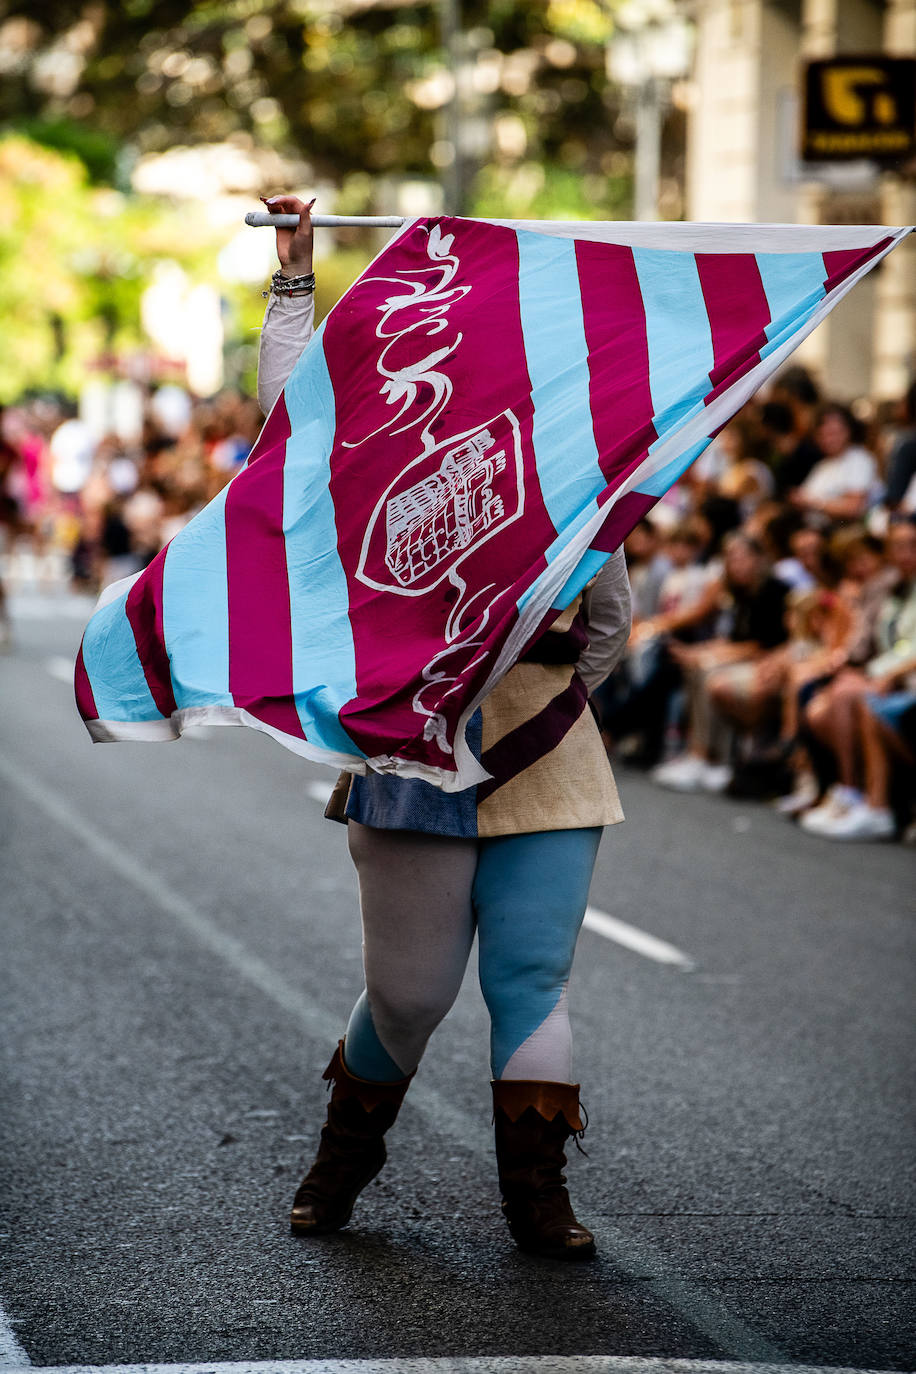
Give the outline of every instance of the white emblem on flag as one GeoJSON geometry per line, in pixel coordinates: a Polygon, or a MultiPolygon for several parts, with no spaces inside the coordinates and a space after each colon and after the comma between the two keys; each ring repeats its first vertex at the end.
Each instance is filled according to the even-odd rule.
{"type": "Polygon", "coordinates": [[[448,311],[471,291],[471,284],[452,285],[460,266],[458,255],[451,252],[455,235],[444,235],[436,224],[427,233],[426,248],[431,267],[409,269],[407,276],[435,277],[435,280],[407,280],[402,276],[362,278],[358,285],[383,284],[397,288],[377,307],[381,315],[375,333],[384,344],[377,361],[377,372],[384,380],[379,392],[388,407],[398,406],[397,412],[359,440],[343,440],[344,448],[356,448],[385,431],[397,435],[422,424],[422,441],[425,452],[435,447],[433,424],[452,399],[453,381],[438,367],[453,356],[464,338],[459,331],[453,340],[425,355],[397,366],[387,355],[401,353],[399,347],[406,338],[412,344],[441,334],[448,326],[448,311]],[[417,410],[427,396],[425,407],[417,410]]]}
{"type": "Polygon", "coordinates": [[[496,444],[492,433],[485,428],[445,453],[437,471],[388,500],[386,512],[386,565],[402,585],[411,585],[445,561],[454,553],[465,550],[505,515],[505,502],[495,489],[496,478],[507,470],[505,451],[490,452],[496,444]]]}
{"type": "Polygon", "coordinates": [[[429,452],[422,453],[397,475],[375,507],[364,538],[358,576],[366,585],[410,596],[426,595],[455,569],[461,561],[522,515],[524,504],[524,478],[519,424],[513,412],[506,411],[469,432],[448,438],[429,452]]]}

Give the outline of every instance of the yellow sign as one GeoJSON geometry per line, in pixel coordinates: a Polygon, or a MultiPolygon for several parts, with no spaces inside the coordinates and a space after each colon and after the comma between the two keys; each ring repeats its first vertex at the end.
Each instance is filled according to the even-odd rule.
{"type": "Polygon", "coordinates": [[[916,152],[916,59],[901,58],[842,56],[808,63],[804,75],[804,106],[801,155],[805,159],[818,161],[859,158],[885,161],[904,158],[916,152]]]}

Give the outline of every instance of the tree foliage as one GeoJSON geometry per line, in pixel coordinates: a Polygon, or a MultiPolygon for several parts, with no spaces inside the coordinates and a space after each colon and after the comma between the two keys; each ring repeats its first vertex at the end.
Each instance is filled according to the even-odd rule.
{"type": "Polygon", "coordinates": [[[160,202],[90,185],[85,167],[77,157],[44,148],[22,136],[0,137],[0,180],[6,188],[0,207],[0,313],[7,342],[0,382],[0,402],[8,402],[28,390],[76,392],[87,370],[112,353],[130,356],[148,348],[140,327],[140,298],[159,262],[176,262],[190,274],[212,273],[218,241],[203,235],[189,243],[185,218],[160,202]]]}
{"type": "MultiPolygon", "coordinates": [[[[392,210],[391,191],[400,181],[446,182],[446,205],[452,212],[523,217],[624,217],[630,212],[632,127],[604,65],[615,0],[450,0],[461,24],[449,42],[444,0],[43,0],[0,0],[0,176],[12,190],[0,207],[0,318],[15,322],[17,348],[8,351],[0,400],[35,386],[75,391],[85,367],[106,353],[141,347],[140,298],[160,260],[176,261],[195,280],[212,280],[222,240],[198,221],[191,241],[181,214],[168,203],[131,193],[131,172],[138,159],[183,145],[227,143],[285,154],[307,168],[304,180],[324,187],[321,209],[350,213],[392,210]]],[[[220,282],[230,349],[230,375],[252,382],[260,298],[252,288],[220,282]]],[[[322,305],[326,309],[371,255],[372,245],[350,231],[337,236],[336,251],[322,259],[322,305]]]]}
{"type": "Polygon", "coordinates": [[[79,153],[95,177],[110,180],[117,170],[117,150],[126,144],[136,155],[186,142],[243,139],[306,157],[317,177],[346,186],[350,177],[438,176],[444,160],[442,114],[455,74],[450,64],[457,54],[462,113],[474,145],[463,152],[477,176],[463,209],[475,208],[474,195],[504,196],[503,210],[519,210],[571,176],[582,178],[578,198],[597,214],[620,213],[628,168],[618,98],[605,73],[604,48],[612,29],[611,0],[463,0],[460,35],[451,55],[442,47],[440,4],[383,0],[91,0],[80,10],[67,0],[11,0],[0,33],[0,123],[31,126],[32,135],[79,153]]]}

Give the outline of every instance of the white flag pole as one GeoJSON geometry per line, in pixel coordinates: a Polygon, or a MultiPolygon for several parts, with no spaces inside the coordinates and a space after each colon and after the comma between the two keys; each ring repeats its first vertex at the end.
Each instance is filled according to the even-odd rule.
{"type": "MultiPolygon", "coordinates": [[[[401,216],[356,216],[312,215],[311,222],[314,227],[331,227],[394,228],[402,226],[406,220],[401,216]]],[[[245,223],[250,227],[297,228],[299,224],[299,215],[254,211],[245,215],[245,223]]]]}

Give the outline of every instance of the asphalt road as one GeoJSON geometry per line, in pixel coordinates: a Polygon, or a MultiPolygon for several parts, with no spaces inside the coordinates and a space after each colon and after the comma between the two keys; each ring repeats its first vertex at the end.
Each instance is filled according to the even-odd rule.
{"type": "Polygon", "coordinates": [[[340,1236],[309,1242],[289,1236],[285,1213],[324,1116],[321,1074],[360,986],[359,919],[344,830],[323,820],[317,795],[332,775],[247,731],[215,731],[168,746],[91,746],[64,680],[81,628],[81,608],[57,597],[20,597],[14,649],[1,659],[0,767],[3,933],[2,1061],[3,1279],[7,1364],[49,1365],[436,1356],[582,1355],[653,1356],[907,1369],[915,1363],[912,1282],[913,851],[899,846],[830,844],[804,835],[762,806],[663,793],[632,773],[620,778],[628,822],[605,835],[591,897],[593,907],[673,945],[686,959],[666,964],[587,929],[581,939],[571,992],[578,1068],[592,1127],[570,1169],[573,1200],[600,1240],[599,1262],[581,1267],[539,1262],[514,1251],[498,1211],[490,1133],[486,1018],[471,969],[459,1002],[434,1039],[390,1140],[390,1162],[340,1236]]]}

